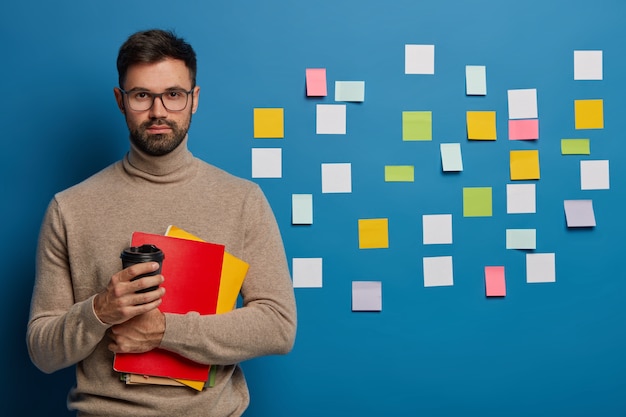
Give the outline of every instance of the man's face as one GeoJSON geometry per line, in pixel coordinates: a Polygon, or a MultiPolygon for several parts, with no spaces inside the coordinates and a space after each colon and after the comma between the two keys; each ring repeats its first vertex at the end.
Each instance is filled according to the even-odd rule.
{"type": "MultiPolygon", "coordinates": [[[[114,91],[118,105],[125,117],[129,129],[131,142],[141,150],[150,155],[157,156],[165,155],[173,150],[184,140],[189,128],[192,114],[197,110],[199,94],[199,87],[195,87],[188,98],[187,106],[182,111],[170,111],[165,108],[161,99],[156,96],[150,110],[136,111],[129,106],[128,95],[121,92],[117,87],[114,91]]],[[[192,81],[188,70],[183,61],[169,58],[159,62],[148,64],[137,64],[129,67],[123,89],[129,93],[144,92],[157,94],[173,90],[188,91],[192,89],[192,81]]]]}

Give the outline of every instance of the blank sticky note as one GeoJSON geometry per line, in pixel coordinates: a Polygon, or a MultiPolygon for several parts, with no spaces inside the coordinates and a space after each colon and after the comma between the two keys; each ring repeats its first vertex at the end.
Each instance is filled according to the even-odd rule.
{"type": "Polygon", "coordinates": [[[485,279],[486,297],[502,297],[506,296],[505,270],[504,266],[486,266],[484,270],[485,272],[485,279]]]}
{"type": "Polygon", "coordinates": [[[385,168],[385,182],[414,182],[414,166],[388,165],[385,168]]]}
{"type": "Polygon", "coordinates": [[[456,172],[463,171],[463,166],[461,148],[460,143],[440,143],[440,149],[442,165],[442,170],[448,172],[456,172]]]}
{"type": "Polygon", "coordinates": [[[593,99],[591,100],[575,100],[575,129],[604,129],[603,114],[603,99],[593,99]]]}
{"type": "Polygon", "coordinates": [[[284,108],[254,108],[254,138],[284,138],[284,108]]]}
{"type": "Polygon", "coordinates": [[[252,148],[252,178],[282,178],[282,148],[252,148]]]}
{"type": "Polygon", "coordinates": [[[435,52],[435,45],[423,45],[407,44],[405,47],[405,74],[434,74],[435,52]]]}
{"type": "Polygon", "coordinates": [[[509,120],[509,140],[535,140],[539,138],[539,123],[538,119],[524,119],[522,120],[509,120]]]}
{"type": "Polygon", "coordinates": [[[363,102],[365,97],[365,81],[335,81],[335,101],[350,102],[363,102]]]}
{"type": "Polygon", "coordinates": [[[463,189],[463,213],[464,217],[492,217],[492,187],[467,187],[463,189]]]}
{"type": "Polygon", "coordinates": [[[578,51],[574,51],[574,80],[603,80],[603,52],[600,50],[580,50],[578,51]]]}
{"type": "Polygon", "coordinates": [[[467,130],[468,140],[497,140],[496,129],[496,111],[468,111],[466,114],[467,130]]]}
{"type": "Polygon", "coordinates": [[[424,257],[423,260],[424,287],[449,286],[453,286],[453,260],[451,256],[441,256],[437,257],[424,257]]]}
{"type": "Polygon", "coordinates": [[[322,288],[323,278],[322,270],[323,262],[322,258],[293,258],[292,261],[293,288],[322,288]]]}
{"type": "Polygon", "coordinates": [[[320,97],[327,96],[327,91],[326,68],[306,68],[306,88],[307,96],[313,96],[320,97]]]}
{"type": "Polygon", "coordinates": [[[519,89],[515,90],[508,90],[508,97],[509,119],[534,119],[538,118],[537,93],[537,89],[519,89]]]}
{"type": "Polygon", "coordinates": [[[358,219],[359,245],[359,249],[389,248],[388,231],[388,219],[384,218],[378,219],[358,219]]]}
{"type": "Polygon", "coordinates": [[[536,249],[536,229],[506,229],[506,249],[514,249],[527,250],[536,249]]]}
{"type": "Polygon", "coordinates": [[[487,95],[486,74],[486,66],[477,66],[467,65],[466,68],[466,95],[487,95]]]}
{"type": "Polygon", "coordinates": [[[564,206],[566,218],[566,223],[568,228],[585,227],[595,227],[596,223],[592,200],[564,200],[564,206]]]}
{"type": "Polygon", "coordinates": [[[452,244],[452,214],[438,214],[434,215],[422,215],[423,235],[423,245],[438,244],[452,244]]]}
{"type": "Polygon", "coordinates": [[[526,279],[527,283],[547,283],[556,281],[555,253],[530,253],[526,255],[526,279]]]}
{"type": "Polygon", "coordinates": [[[305,225],[309,225],[313,223],[313,198],[312,194],[292,194],[292,224],[297,225],[301,224],[305,225]]]}
{"type": "Polygon", "coordinates": [[[590,155],[590,139],[561,139],[561,153],[564,155],[590,155]]]}
{"type": "Polygon", "coordinates": [[[375,312],[382,311],[382,283],[379,281],[352,281],[352,311],[368,311],[375,312]]]}
{"type": "Polygon", "coordinates": [[[610,188],[609,169],[609,160],[584,160],[580,162],[581,186],[581,190],[597,190],[608,189],[610,188]]]}
{"type": "Polygon", "coordinates": [[[318,104],[316,107],[316,134],[346,134],[346,104],[318,104]]]}
{"type": "Polygon", "coordinates": [[[510,176],[511,180],[533,180],[540,179],[539,155],[538,150],[520,150],[516,151],[510,151],[510,176]]]}
{"type": "Polygon", "coordinates": [[[535,184],[507,184],[506,188],[507,196],[507,214],[536,213],[536,189],[535,184]]]}
{"type": "Polygon", "coordinates": [[[404,111],[402,114],[402,123],[403,141],[428,141],[432,140],[432,111],[404,111]]]}
{"type": "Polygon", "coordinates": [[[322,185],[322,193],[352,193],[351,167],[351,163],[326,163],[321,165],[322,185]]]}

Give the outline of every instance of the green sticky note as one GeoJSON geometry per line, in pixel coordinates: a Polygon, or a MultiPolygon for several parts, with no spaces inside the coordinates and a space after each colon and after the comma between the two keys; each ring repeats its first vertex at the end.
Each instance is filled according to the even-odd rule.
{"type": "Polygon", "coordinates": [[[405,111],[402,113],[403,141],[432,141],[432,111],[405,111]]]}
{"type": "Polygon", "coordinates": [[[364,102],[365,86],[365,81],[335,81],[335,101],[356,102],[364,102]]]}
{"type": "Polygon", "coordinates": [[[391,166],[387,165],[389,166],[385,166],[385,182],[414,182],[414,166],[391,166]]]}
{"type": "Polygon", "coordinates": [[[492,217],[492,187],[468,187],[463,189],[463,213],[464,217],[492,217]]]}
{"type": "Polygon", "coordinates": [[[522,249],[527,250],[536,249],[536,229],[506,229],[506,249],[522,249]]]}
{"type": "Polygon", "coordinates": [[[564,155],[590,155],[590,139],[561,139],[561,153],[564,155]]]}

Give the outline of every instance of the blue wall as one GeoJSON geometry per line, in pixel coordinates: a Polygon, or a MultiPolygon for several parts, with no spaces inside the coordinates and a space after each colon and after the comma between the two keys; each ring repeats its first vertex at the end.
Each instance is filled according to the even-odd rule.
{"type": "Polygon", "coordinates": [[[72,369],[45,376],[29,363],[24,338],[33,278],[36,237],[44,209],[54,193],[79,181],[123,156],[127,148],[127,130],[113,99],[117,48],[132,31],[154,27],[174,29],[193,44],[199,56],[200,107],[190,133],[190,148],[198,156],[237,175],[251,178],[251,147],[283,148],[283,179],[257,179],[274,207],[283,234],[288,257],[323,257],[324,287],[296,289],[300,328],[294,351],[288,356],[257,359],[244,364],[253,397],[248,416],[357,416],[402,415],[454,416],[472,412],[484,416],[622,416],[626,411],[626,353],[623,258],[624,150],[623,120],[626,65],[624,54],[626,3],[617,0],[508,2],[495,0],[458,1],[284,0],[211,2],[177,1],[24,1],[5,4],[2,11],[2,162],[0,166],[4,197],[0,208],[6,237],[0,247],[3,269],[0,306],[5,362],[3,414],[65,416],[65,394],[73,382],[72,369]],[[537,183],[537,214],[506,215],[506,185],[509,181],[508,153],[514,149],[539,149],[542,175],[537,183]],[[315,104],[333,102],[334,80],[365,80],[366,102],[348,105],[347,135],[315,135],[315,104]],[[505,250],[506,228],[537,228],[537,252],[556,253],[556,284],[526,284],[524,251],[505,250]],[[529,143],[507,141],[507,89],[537,88],[541,139],[529,143]],[[252,111],[256,106],[285,108],[285,139],[253,139],[252,111]],[[351,282],[355,280],[383,281],[383,312],[351,313],[351,282]],[[469,110],[497,111],[498,141],[480,144],[466,140],[465,112],[469,110]],[[437,74],[429,76],[404,75],[404,44],[435,44],[437,74]],[[451,287],[424,288],[422,273],[423,256],[453,255],[455,284],[451,287]],[[321,194],[320,163],[352,162],[353,193],[321,194]],[[402,142],[401,111],[428,110],[433,111],[433,142],[402,142]],[[426,246],[421,241],[422,214],[452,213],[454,244],[426,246]],[[358,250],[357,219],[389,218],[389,249],[358,250]],[[589,131],[574,130],[574,99],[603,98],[605,129],[589,131]],[[579,160],[610,159],[611,189],[580,191],[579,160]],[[573,80],[573,50],[604,50],[604,81],[573,80]],[[565,226],[563,199],[593,199],[597,222],[596,228],[571,230],[565,226]],[[493,217],[463,218],[462,187],[493,187],[493,217]],[[465,169],[459,175],[443,175],[439,160],[439,143],[461,142],[465,169]],[[508,296],[495,299],[485,297],[483,266],[505,265],[508,296]],[[292,193],[314,194],[314,225],[291,226],[292,193]],[[307,67],[327,67],[329,96],[314,100],[306,97],[304,73],[307,67]],[[488,96],[465,96],[465,65],[487,65],[488,96]],[[415,165],[415,183],[384,183],[384,165],[415,165]],[[562,156],[560,152],[561,138],[591,138],[591,156],[562,156]]]}

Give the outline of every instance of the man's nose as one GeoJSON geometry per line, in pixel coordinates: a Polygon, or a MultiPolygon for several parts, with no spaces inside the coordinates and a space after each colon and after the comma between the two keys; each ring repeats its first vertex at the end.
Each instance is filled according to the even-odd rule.
{"type": "Polygon", "coordinates": [[[154,100],[152,106],[150,110],[150,116],[153,118],[162,118],[167,116],[168,112],[164,105],[163,101],[162,96],[157,96],[159,97],[154,97],[154,100]]]}

